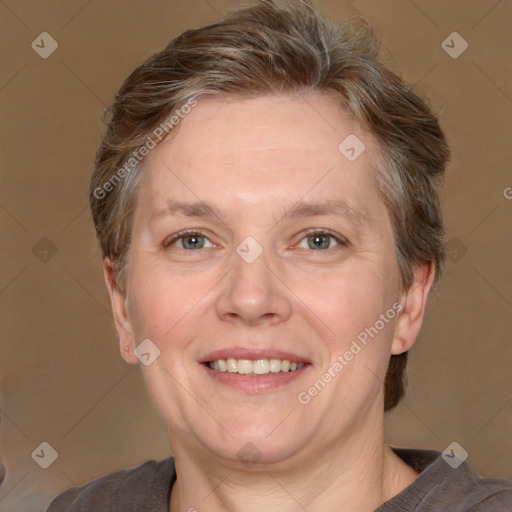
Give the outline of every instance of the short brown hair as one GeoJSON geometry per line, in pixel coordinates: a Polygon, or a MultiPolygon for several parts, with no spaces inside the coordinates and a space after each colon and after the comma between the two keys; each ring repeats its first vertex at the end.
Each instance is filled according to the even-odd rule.
{"type": "MultiPolygon", "coordinates": [[[[107,127],[98,152],[90,190],[90,206],[103,257],[111,260],[116,287],[124,291],[124,272],[131,233],[131,223],[140,171],[140,164],[127,169],[126,164],[166,119],[193,98],[206,94],[245,98],[260,95],[313,92],[323,92],[335,98],[344,109],[376,138],[380,154],[376,172],[377,183],[392,220],[401,289],[408,289],[413,282],[413,268],[420,263],[434,262],[437,284],[444,264],[444,229],[437,188],[442,178],[449,155],[449,148],[436,118],[425,101],[380,61],[378,41],[368,21],[358,16],[338,24],[325,21],[306,0],[282,7],[269,0],[261,0],[254,6],[231,13],[221,21],[185,32],[135,70],[122,85],[110,109],[107,127]]],[[[404,395],[407,352],[391,356],[385,382],[385,411],[394,408],[404,395]]]]}

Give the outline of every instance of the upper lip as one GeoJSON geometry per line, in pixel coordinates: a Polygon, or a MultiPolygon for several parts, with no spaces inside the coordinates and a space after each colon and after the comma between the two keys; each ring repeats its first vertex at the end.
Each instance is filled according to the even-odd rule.
{"type": "Polygon", "coordinates": [[[210,352],[199,360],[200,363],[205,363],[218,360],[231,358],[252,360],[265,359],[273,359],[288,360],[299,364],[302,363],[308,363],[308,360],[296,354],[275,349],[233,347],[210,352]]]}

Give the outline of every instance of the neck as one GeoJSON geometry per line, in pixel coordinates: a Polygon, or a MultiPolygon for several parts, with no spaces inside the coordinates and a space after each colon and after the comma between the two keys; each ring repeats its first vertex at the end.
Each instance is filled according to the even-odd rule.
{"type": "Polygon", "coordinates": [[[328,510],[371,512],[400,492],[413,481],[418,474],[384,445],[383,419],[378,428],[357,429],[357,434],[337,439],[314,450],[308,447],[287,461],[274,464],[257,464],[249,468],[238,463],[234,463],[209,456],[205,459],[190,455],[190,450],[174,449],[178,479],[171,490],[170,512],[199,512],[203,510],[218,512],[271,510],[278,512],[289,512],[301,509],[316,512],[328,510]]]}

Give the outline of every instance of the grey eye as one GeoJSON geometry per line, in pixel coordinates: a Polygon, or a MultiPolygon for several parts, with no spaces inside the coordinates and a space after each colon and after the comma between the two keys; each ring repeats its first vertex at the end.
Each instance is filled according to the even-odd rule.
{"type": "Polygon", "coordinates": [[[186,234],[179,235],[165,244],[165,247],[173,246],[179,248],[177,249],[192,250],[201,249],[207,247],[213,247],[212,243],[208,239],[207,237],[199,233],[184,233],[186,234]]]}
{"type": "Polygon", "coordinates": [[[334,236],[328,233],[323,233],[320,232],[316,233],[312,233],[308,235],[303,239],[299,245],[299,247],[308,249],[317,250],[322,250],[329,249],[335,246],[340,244],[335,238],[334,236]]]}
{"type": "Polygon", "coordinates": [[[205,237],[201,235],[193,234],[195,235],[189,235],[181,237],[179,240],[181,240],[182,248],[187,249],[200,249],[204,247],[205,243],[205,237]]]}
{"type": "Polygon", "coordinates": [[[307,236],[309,248],[316,250],[321,249],[329,249],[332,237],[330,235],[322,234],[316,234],[312,235],[307,236]]]}

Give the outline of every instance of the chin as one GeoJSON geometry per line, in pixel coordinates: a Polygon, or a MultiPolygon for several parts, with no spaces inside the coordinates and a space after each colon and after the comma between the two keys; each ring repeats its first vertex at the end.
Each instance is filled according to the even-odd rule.
{"type": "Polygon", "coordinates": [[[244,465],[249,469],[255,468],[262,469],[262,466],[274,465],[289,462],[297,455],[298,449],[295,442],[290,443],[290,440],[281,439],[278,443],[261,440],[246,441],[232,440],[231,446],[210,446],[206,447],[210,453],[218,459],[226,461],[227,465],[239,469],[244,465]]]}
{"type": "Polygon", "coordinates": [[[303,429],[295,428],[290,430],[283,423],[279,425],[283,420],[282,414],[276,422],[262,422],[258,425],[242,422],[230,423],[230,432],[233,437],[223,431],[220,438],[214,439],[210,438],[203,443],[204,448],[214,456],[224,460],[229,464],[239,468],[241,463],[245,464],[249,469],[256,466],[282,463],[294,458],[309,444],[307,434],[303,429]]]}

